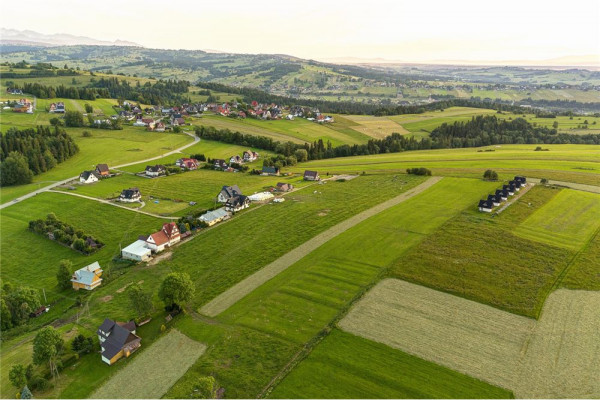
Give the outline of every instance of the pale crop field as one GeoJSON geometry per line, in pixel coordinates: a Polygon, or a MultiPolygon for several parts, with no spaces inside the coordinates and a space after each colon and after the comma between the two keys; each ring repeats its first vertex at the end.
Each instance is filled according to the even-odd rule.
{"type": "Polygon", "coordinates": [[[149,348],[136,356],[131,360],[126,359],[118,361],[129,363],[126,367],[120,370],[95,392],[92,394],[91,398],[161,398],[168,390],[206,350],[206,346],[189,338],[176,330],[172,330],[165,336],[158,340],[149,348]]]}
{"type": "Polygon", "coordinates": [[[371,137],[377,139],[382,139],[394,133],[409,134],[410,132],[398,123],[386,117],[380,117],[365,115],[346,115],[343,117],[358,124],[358,125],[351,128],[371,137]]]}
{"type": "Polygon", "coordinates": [[[567,189],[562,191],[549,202],[522,222],[517,228],[515,232],[519,236],[536,241],[573,250],[578,250],[585,244],[600,225],[600,195],[598,194],[567,189]]]}
{"type": "Polygon", "coordinates": [[[588,291],[577,291],[562,289],[551,294],[545,304],[542,315],[529,341],[522,365],[522,369],[514,390],[515,396],[524,398],[600,398],[600,292],[588,291]]]}
{"type": "Polygon", "coordinates": [[[535,321],[468,300],[421,286],[394,279],[386,279],[373,288],[349,313],[339,324],[343,330],[387,345],[510,390],[516,385],[518,363],[526,341],[535,325],[535,321]]]}

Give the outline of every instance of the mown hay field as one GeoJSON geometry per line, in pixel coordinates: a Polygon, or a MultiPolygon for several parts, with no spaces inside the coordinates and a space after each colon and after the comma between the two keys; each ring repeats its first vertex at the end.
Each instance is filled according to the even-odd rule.
{"type": "MultiPolygon", "coordinates": [[[[355,130],[362,133],[372,138],[378,139],[382,139],[394,133],[406,134],[411,133],[401,125],[386,117],[380,117],[365,115],[344,115],[343,118],[347,119],[357,124],[351,127],[355,130]]],[[[336,114],[335,119],[339,118],[336,114]]]]}
{"type": "Polygon", "coordinates": [[[387,346],[340,330],[334,329],[298,366],[291,371],[269,396],[271,398],[461,398],[512,398],[511,392],[466,375],[387,346]]]}
{"type": "Polygon", "coordinates": [[[176,330],[171,330],[170,332],[155,342],[152,346],[130,360],[125,359],[119,362],[128,362],[127,366],[114,375],[96,391],[92,394],[91,398],[161,398],[168,390],[206,350],[206,346],[189,338],[176,330]]]}
{"type": "Polygon", "coordinates": [[[564,247],[573,250],[579,250],[589,240],[591,236],[600,226],[600,194],[590,193],[568,189],[563,190],[549,202],[530,216],[520,224],[515,231],[516,235],[532,240],[556,246],[564,247]]]}
{"type": "Polygon", "coordinates": [[[521,372],[515,386],[515,395],[524,398],[600,398],[600,292],[561,290],[551,293],[544,307],[542,315],[529,341],[523,360],[521,372]]]}
{"type": "Polygon", "coordinates": [[[386,279],[373,288],[367,295],[360,300],[339,324],[343,330],[384,344],[510,390],[516,385],[516,376],[517,364],[526,341],[535,324],[534,320],[502,311],[474,302],[421,286],[398,280],[386,279]]]}

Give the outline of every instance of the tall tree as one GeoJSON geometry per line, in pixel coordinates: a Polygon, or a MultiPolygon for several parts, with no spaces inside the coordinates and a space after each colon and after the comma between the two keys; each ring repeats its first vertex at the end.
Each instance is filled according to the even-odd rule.
{"type": "Polygon", "coordinates": [[[27,383],[26,374],[26,367],[21,364],[13,365],[9,372],[9,379],[12,384],[18,389],[22,388],[27,383]]]}
{"type": "Polygon", "coordinates": [[[33,174],[29,167],[28,159],[23,155],[13,150],[4,161],[0,165],[0,178],[2,186],[31,183],[33,174]]]}
{"type": "Polygon", "coordinates": [[[194,285],[187,273],[174,272],[167,275],[161,284],[158,295],[160,299],[164,302],[167,307],[180,306],[191,299],[194,293],[195,289],[194,285]]]}
{"type": "Polygon", "coordinates": [[[39,331],[33,341],[33,362],[38,365],[45,363],[48,363],[51,373],[56,377],[58,373],[56,362],[60,353],[63,348],[64,342],[60,335],[60,333],[50,326],[46,326],[39,331]]]}
{"type": "Polygon", "coordinates": [[[60,261],[59,267],[57,273],[57,282],[60,289],[67,289],[71,287],[72,269],[72,261],[64,259],[60,261]]]}
{"type": "Polygon", "coordinates": [[[140,286],[136,284],[129,287],[127,291],[128,291],[128,295],[133,308],[135,309],[138,317],[148,316],[153,310],[152,295],[148,292],[144,292],[140,286]]]}

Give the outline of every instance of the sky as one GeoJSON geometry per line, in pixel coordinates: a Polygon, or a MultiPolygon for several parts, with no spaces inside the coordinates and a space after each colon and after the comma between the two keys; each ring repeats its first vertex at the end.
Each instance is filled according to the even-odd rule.
{"type": "Polygon", "coordinates": [[[357,58],[380,58],[410,62],[445,60],[542,60],[567,56],[596,55],[600,59],[600,2],[596,0],[571,0],[559,3],[527,0],[507,0],[492,2],[469,0],[438,1],[400,0],[361,1],[315,0],[265,2],[228,0],[224,1],[120,1],[106,0],[100,1],[60,0],[60,6],[50,1],[26,0],[27,18],[13,18],[23,14],[23,2],[2,1],[0,19],[2,28],[27,29],[47,34],[64,33],[104,40],[127,40],[152,48],[189,49],[209,49],[239,53],[281,53],[310,59],[357,58]]]}

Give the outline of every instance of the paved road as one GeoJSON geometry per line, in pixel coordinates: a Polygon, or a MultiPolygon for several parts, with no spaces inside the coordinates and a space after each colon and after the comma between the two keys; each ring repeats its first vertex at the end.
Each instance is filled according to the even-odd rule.
{"type": "MultiPolygon", "coordinates": [[[[3,208],[9,207],[17,203],[32,197],[38,194],[51,190],[56,187],[65,184],[78,178],[80,176],[75,176],[63,180],[52,183],[52,184],[37,190],[35,190],[18,198],[8,202],[0,205],[0,209],[5,209],[3,208]]],[[[146,162],[159,159],[170,155],[178,153],[187,148],[199,142],[200,138],[195,135],[195,134],[187,132],[183,132],[187,135],[194,138],[194,141],[176,149],[167,153],[154,157],[143,160],[136,161],[111,167],[115,169],[146,162]]]]}
{"type": "Polygon", "coordinates": [[[210,317],[214,317],[224,311],[257,288],[325,243],[367,219],[389,208],[399,204],[424,191],[442,179],[442,177],[432,177],[421,184],[395,197],[358,214],[330,228],[297,247],[243,280],[218,296],[200,309],[201,313],[210,317]]]}

